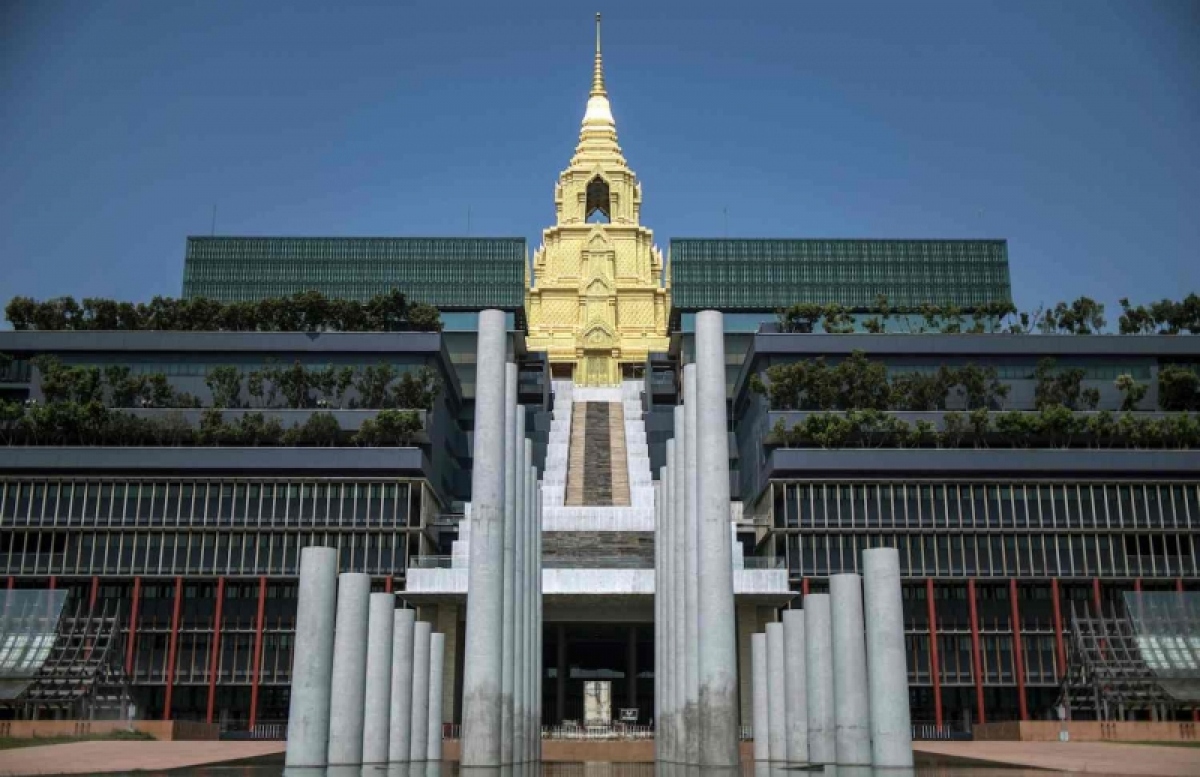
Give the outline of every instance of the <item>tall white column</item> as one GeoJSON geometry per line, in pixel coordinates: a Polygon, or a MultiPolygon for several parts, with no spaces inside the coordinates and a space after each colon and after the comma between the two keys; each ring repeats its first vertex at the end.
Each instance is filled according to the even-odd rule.
{"type": "Polygon", "coordinates": [[[787,749],[786,693],[785,654],[783,623],[773,622],[766,625],[767,654],[768,706],[768,737],[770,758],[771,762],[785,762],[789,761],[787,749]]]}
{"type": "Polygon", "coordinates": [[[472,482],[471,531],[463,686],[463,715],[461,763],[465,767],[500,766],[503,591],[504,434],[504,370],[507,331],[504,311],[490,309],[480,312],[478,324],[472,482]]]}
{"type": "Polygon", "coordinates": [[[732,767],[738,765],[738,725],[739,719],[736,666],[736,648],[730,520],[729,452],[727,428],[724,331],[722,313],[715,311],[700,311],[695,318],[699,503],[698,568],[698,604],[700,643],[699,676],[700,728],[701,732],[700,765],[712,767],[732,767]]]}
{"type": "Polygon", "coordinates": [[[394,630],[395,596],[391,593],[372,593],[369,602],[363,734],[363,763],[387,763],[389,755],[389,740],[391,681],[394,630]]]}
{"type": "Polygon", "coordinates": [[[427,761],[440,761],[442,757],[443,711],[443,681],[445,646],[445,636],[440,633],[432,633],[430,637],[428,713],[428,723],[427,742],[425,755],[427,761]]]}
{"type": "Polygon", "coordinates": [[[655,567],[654,608],[654,700],[655,756],[657,761],[665,761],[667,756],[664,737],[665,733],[663,721],[665,707],[664,702],[664,673],[666,664],[664,591],[665,587],[665,549],[666,541],[663,523],[663,480],[653,481],[654,507],[654,545],[655,567]]]}
{"type": "Polygon", "coordinates": [[[339,577],[331,687],[334,691],[331,698],[328,755],[328,765],[356,765],[362,763],[363,747],[363,731],[370,576],[362,573],[342,573],[339,577]]]}
{"type": "Polygon", "coordinates": [[[682,716],[684,712],[679,706],[679,656],[683,656],[683,640],[677,627],[676,614],[683,596],[679,586],[683,573],[682,566],[683,558],[678,549],[679,534],[674,505],[676,498],[676,439],[667,440],[667,464],[664,470],[667,496],[663,509],[666,513],[667,533],[667,643],[670,648],[667,652],[667,698],[669,706],[665,723],[671,728],[669,741],[672,763],[678,763],[683,756],[684,744],[682,716]]]}
{"type": "Polygon", "coordinates": [[[830,597],[832,624],[836,741],[838,763],[845,765],[867,765],[871,764],[870,721],[861,578],[855,573],[830,575],[830,597]]]}
{"type": "Polygon", "coordinates": [[[525,540],[526,549],[524,572],[524,591],[526,604],[524,620],[525,656],[523,676],[524,680],[523,705],[525,720],[524,761],[529,762],[535,760],[534,743],[540,735],[540,722],[536,719],[534,693],[536,665],[539,657],[540,641],[535,639],[534,615],[536,591],[536,578],[534,572],[536,560],[536,518],[540,497],[536,468],[533,464],[533,441],[527,440],[526,445],[529,468],[529,487],[527,500],[525,540]]]}
{"type": "Polygon", "coordinates": [[[389,741],[389,762],[408,762],[411,752],[411,716],[415,620],[415,610],[403,609],[394,613],[391,707],[389,741]]]}
{"type": "Polygon", "coordinates": [[[542,587],[543,499],[544,485],[538,485],[535,503],[534,548],[534,614],[535,622],[534,633],[535,647],[534,662],[535,672],[534,695],[534,719],[535,723],[533,747],[533,760],[540,762],[542,755],[541,729],[543,718],[543,681],[544,677],[543,654],[543,591],[542,587]]]}
{"type": "Polygon", "coordinates": [[[787,751],[789,760],[794,763],[807,763],[809,759],[808,742],[806,676],[805,654],[806,650],[804,614],[802,610],[790,609],[783,612],[784,639],[785,702],[787,751]]]}
{"type": "Polygon", "coordinates": [[[701,734],[699,716],[699,647],[700,643],[698,601],[699,590],[698,575],[699,510],[698,493],[698,420],[695,364],[684,366],[684,425],[686,432],[684,439],[685,450],[684,465],[684,497],[682,501],[685,517],[685,617],[688,648],[685,654],[685,719],[689,730],[687,742],[687,763],[699,764],[699,742],[701,734]]]}
{"type": "Polygon", "coordinates": [[[867,623],[866,631],[873,763],[878,767],[912,768],[913,762],[901,585],[898,551],[893,548],[874,548],[863,551],[863,561],[867,623]]]}
{"type": "Polygon", "coordinates": [[[807,711],[809,762],[813,764],[837,764],[834,683],[833,678],[830,598],[828,594],[810,594],[804,598],[806,661],[807,711]]]}
{"type": "Polygon", "coordinates": [[[519,602],[517,606],[517,680],[514,690],[514,727],[515,733],[514,762],[525,763],[529,757],[529,731],[528,686],[531,643],[526,615],[526,611],[530,604],[529,596],[530,582],[527,577],[526,563],[531,550],[529,545],[531,514],[533,507],[532,442],[524,437],[523,428],[519,444],[521,454],[518,486],[521,492],[521,507],[518,526],[517,563],[519,584],[517,591],[519,602]]]}
{"type": "Polygon", "coordinates": [[[338,554],[335,548],[307,547],[301,550],[300,558],[295,642],[285,762],[288,767],[317,767],[326,765],[330,718],[338,554]]]}
{"type": "Polygon", "coordinates": [[[410,730],[410,761],[415,762],[425,761],[428,741],[429,710],[430,661],[431,623],[418,620],[415,625],[414,634],[414,647],[412,696],[410,730]]]}
{"type": "Polygon", "coordinates": [[[698,764],[698,732],[692,721],[694,714],[688,707],[688,681],[686,669],[688,662],[698,662],[698,656],[694,659],[689,655],[698,649],[697,645],[689,640],[687,617],[687,592],[691,585],[687,551],[687,513],[686,509],[687,479],[686,451],[688,433],[685,408],[680,404],[673,408],[675,436],[675,464],[672,471],[674,497],[672,502],[674,534],[672,548],[678,557],[675,596],[672,611],[674,626],[681,648],[673,665],[675,685],[676,728],[679,736],[680,762],[698,764]]]}
{"type": "Polygon", "coordinates": [[[504,404],[505,420],[504,465],[505,488],[504,492],[503,565],[503,613],[501,635],[501,764],[513,763],[515,723],[514,716],[515,700],[514,696],[516,667],[514,646],[515,632],[514,610],[516,599],[516,534],[522,503],[520,484],[522,447],[517,429],[517,369],[515,363],[507,362],[504,368],[504,404]]]}
{"type": "Polygon", "coordinates": [[[767,635],[756,633],[751,635],[752,707],[753,750],[755,761],[770,761],[769,728],[768,676],[767,635]]]}

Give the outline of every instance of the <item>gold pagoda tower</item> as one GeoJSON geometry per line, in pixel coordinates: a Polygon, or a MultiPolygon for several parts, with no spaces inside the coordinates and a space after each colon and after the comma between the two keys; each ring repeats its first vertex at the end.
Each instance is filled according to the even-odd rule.
{"type": "Polygon", "coordinates": [[[554,191],[556,224],[543,231],[542,246],[535,252],[531,277],[527,278],[526,312],[528,323],[527,345],[531,351],[547,351],[555,377],[572,377],[577,385],[598,386],[616,385],[622,380],[623,364],[644,363],[649,353],[668,350],[669,286],[664,286],[664,264],[661,252],[653,242],[653,232],[640,224],[641,186],[622,154],[604,80],[600,38],[600,14],[597,14],[593,81],[576,150],[567,169],[561,173],[554,191]]]}

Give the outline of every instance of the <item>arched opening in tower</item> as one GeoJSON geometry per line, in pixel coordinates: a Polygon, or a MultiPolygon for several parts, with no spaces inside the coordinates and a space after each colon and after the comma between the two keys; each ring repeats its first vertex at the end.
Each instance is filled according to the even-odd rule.
{"type": "Polygon", "coordinates": [[[585,220],[589,223],[610,223],[611,219],[610,198],[609,184],[601,177],[597,176],[589,182],[586,192],[586,203],[585,220]]]}

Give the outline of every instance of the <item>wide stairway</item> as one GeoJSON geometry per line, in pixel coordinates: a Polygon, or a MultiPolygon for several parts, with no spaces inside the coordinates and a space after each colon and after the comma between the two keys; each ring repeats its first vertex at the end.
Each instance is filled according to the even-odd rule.
{"type": "Polygon", "coordinates": [[[579,387],[568,381],[554,381],[554,407],[543,482],[543,518],[546,531],[653,531],[653,491],[641,404],[642,381],[631,381],[612,388],[579,387]]]}

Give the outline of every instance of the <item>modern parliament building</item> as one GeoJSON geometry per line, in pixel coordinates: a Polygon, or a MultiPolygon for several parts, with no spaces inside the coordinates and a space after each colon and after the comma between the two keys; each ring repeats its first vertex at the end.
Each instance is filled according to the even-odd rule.
{"type": "MultiPolygon", "coordinates": [[[[547,200],[554,215],[533,252],[523,238],[189,237],[183,267],[183,298],[249,304],[318,290],[329,299],[365,301],[394,289],[439,311],[442,329],[430,331],[245,331],[113,326],[63,331],[33,323],[0,333],[0,398],[37,410],[66,400],[46,360],[110,379],[158,382],[161,399],[122,405],[102,389],[103,402],[175,433],[154,441],[8,435],[0,451],[0,587],[67,590],[66,618],[103,611],[109,677],[125,685],[140,717],[217,721],[229,730],[262,730],[287,718],[299,550],[307,545],[336,545],[343,571],[367,572],[446,635],[444,721],[461,720],[477,315],[489,307],[509,313],[509,357],[519,365],[519,395],[543,485],[544,725],[583,720],[583,682],[610,680],[613,707],[648,725],[653,713],[654,480],[659,478],[698,310],[725,313],[737,637],[743,725],[750,725],[749,636],[826,585],[829,574],[856,570],[862,549],[886,544],[901,550],[912,718],[942,726],[1046,717],[1065,699],[1078,717],[1192,717],[1194,705],[1080,684],[1104,657],[1086,636],[1098,615],[1120,619],[1126,591],[1200,590],[1200,455],[1188,445],[1127,444],[1119,423],[1026,429],[1016,422],[1054,406],[1076,419],[1116,417],[1165,423],[1181,414],[1160,380],[1165,370],[1200,366],[1200,337],[996,333],[997,309],[1012,301],[1005,240],[747,239],[672,238],[661,245],[641,218],[644,190],[618,141],[597,34],[593,76],[578,143],[547,200]],[[374,436],[389,409],[410,411],[416,426],[384,443],[374,436]],[[327,430],[293,438],[246,432],[267,424],[327,430]],[[418,374],[436,387],[415,401],[395,387],[418,374]],[[1118,386],[1124,375],[1143,389],[1134,398],[1118,386]],[[779,311],[799,305],[819,312],[781,318],[779,311]],[[942,312],[926,327],[923,304],[942,312]],[[978,327],[944,325],[973,315],[978,327]]],[[[83,683],[41,696],[42,714],[75,717],[90,689],[83,683]]],[[[27,714],[32,707],[0,704],[0,716],[27,714]]]]}

